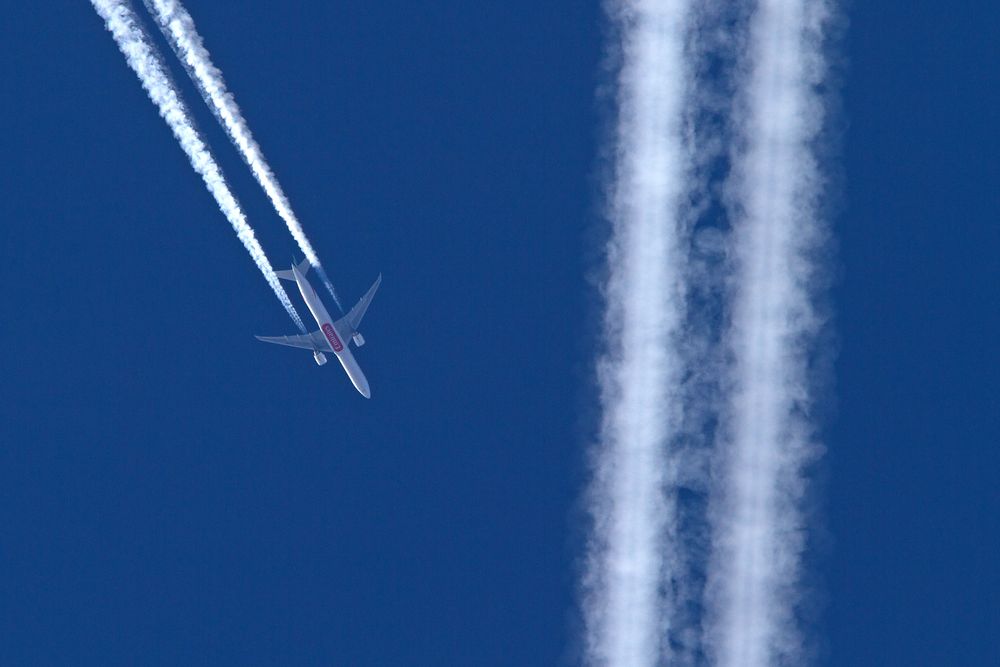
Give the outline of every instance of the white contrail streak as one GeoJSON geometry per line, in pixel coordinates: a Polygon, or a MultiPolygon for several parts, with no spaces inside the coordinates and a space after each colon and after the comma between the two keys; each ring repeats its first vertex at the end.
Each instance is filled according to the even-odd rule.
{"type": "Polygon", "coordinates": [[[809,353],[820,321],[814,307],[817,270],[813,258],[826,230],[819,217],[820,175],[812,147],[823,124],[823,108],[816,87],[824,75],[822,41],[828,7],[822,0],[760,0],[751,21],[749,61],[735,124],[738,140],[730,186],[733,229],[730,251],[733,263],[731,318],[725,338],[731,361],[726,389],[729,403],[722,416],[722,434],[710,515],[714,540],[706,590],[705,651],[716,665],[747,667],[804,664],[803,646],[796,618],[801,600],[800,583],[805,534],[802,499],[806,482],[804,468],[819,450],[810,416],[809,353]]]}
{"type": "Polygon", "coordinates": [[[130,65],[138,76],[142,85],[179,142],[195,170],[201,177],[267,281],[292,319],[301,331],[305,332],[305,327],[270,264],[214,159],[195,128],[177,90],[173,86],[162,62],[126,0],[90,0],[130,65]]]}
{"type": "Polygon", "coordinates": [[[215,67],[191,16],[178,0],[143,0],[155,18],[161,30],[174,49],[189,75],[200,91],[206,103],[211,108],[269,198],[308,261],[320,277],[339,308],[343,309],[333,286],[320,262],[277,179],[267,162],[233,96],[228,90],[220,70],[215,67]]]}
{"type": "Polygon", "coordinates": [[[601,440],[595,450],[594,479],[588,496],[593,523],[584,588],[583,609],[586,627],[585,659],[589,664],[628,667],[655,665],[669,653],[665,639],[671,629],[669,578],[678,545],[669,441],[678,427],[681,399],[678,387],[682,370],[675,339],[684,315],[682,205],[687,165],[682,124],[687,83],[683,49],[690,4],[685,0],[636,0],[612,4],[609,13],[621,36],[614,182],[608,187],[613,236],[608,249],[609,276],[604,332],[607,348],[599,367],[603,411],[601,440]]]}

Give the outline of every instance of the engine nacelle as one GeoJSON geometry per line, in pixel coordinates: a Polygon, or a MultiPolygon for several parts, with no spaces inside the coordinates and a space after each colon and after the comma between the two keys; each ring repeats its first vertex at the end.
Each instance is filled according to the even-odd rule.
{"type": "Polygon", "coordinates": [[[314,350],[314,358],[317,364],[317,365],[321,366],[327,363],[327,358],[323,352],[317,350],[314,350]]]}
{"type": "Polygon", "coordinates": [[[355,332],[352,337],[353,341],[358,348],[364,345],[365,341],[363,337],[359,332],[355,332]]]}

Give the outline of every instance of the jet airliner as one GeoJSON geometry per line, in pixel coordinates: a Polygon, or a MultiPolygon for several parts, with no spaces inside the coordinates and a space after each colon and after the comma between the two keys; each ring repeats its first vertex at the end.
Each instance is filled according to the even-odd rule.
{"type": "Polygon", "coordinates": [[[293,264],[289,271],[276,271],[279,278],[295,282],[307,306],[320,328],[308,334],[270,337],[256,336],[259,341],[312,350],[316,363],[321,366],[328,361],[325,353],[332,352],[337,357],[354,386],[366,398],[370,398],[371,394],[368,381],[348,345],[353,341],[356,347],[361,347],[365,341],[357,329],[381,281],[381,273],[369,290],[348,313],[337,321],[333,321],[318,295],[305,276],[309,268],[308,260],[303,260],[299,265],[293,264]]]}

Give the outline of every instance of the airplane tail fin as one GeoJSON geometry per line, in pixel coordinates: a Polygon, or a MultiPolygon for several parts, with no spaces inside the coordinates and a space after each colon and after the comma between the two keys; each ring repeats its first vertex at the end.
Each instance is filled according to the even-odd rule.
{"type": "MultiPolygon", "coordinates": [[[[275,271],[276,275],[280,278],[288,281],[295,282],[295,278],[293,272],[290,270],[283,270],[281,271],[275,271]]],[[[296,265],[296,267],[301,275],[305,276],[309,270],[310,266],[308,259],[304,259],[296,265]]],[[[294,259],[293,260],[293,264],[295,264],[294,259]]]]}

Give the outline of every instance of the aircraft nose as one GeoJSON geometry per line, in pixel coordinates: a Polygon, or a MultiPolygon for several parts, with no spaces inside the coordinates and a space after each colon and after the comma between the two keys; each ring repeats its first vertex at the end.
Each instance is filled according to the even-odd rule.
{"type": "Polygon", "coordinates": [[[355,387],[359,392],[359,393],[367,399],[371,399],[371,392],[369,384],[366,378],[362,377],[354,381],[355,387]]]}

